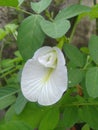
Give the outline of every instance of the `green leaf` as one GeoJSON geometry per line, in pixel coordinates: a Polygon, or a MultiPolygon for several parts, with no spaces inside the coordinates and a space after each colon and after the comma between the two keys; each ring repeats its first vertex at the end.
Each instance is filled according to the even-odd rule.
{"type": "Polygon", "coordinates": [[[18,27],[18,25],[14,24],[6,24],[8,25],[4,25],[6,26],[4,27],[7,34],[12,33],[14,33],[18,27]]]}
{"type": "Polygon", "coordinates": [[[53,130],[57,125],[59,118],[59,110],[55,108],[54,108],[50,110],[49,110],[42,120],[41,121],[39,128],[39,130],[53,130]]]}
{"type": "Polygon", "coordinates": [[[82,128],[82,130],[90,130],[90,128],[88,124],[85,124],[82,128]]]}
{"type": "Polygon", "coordinates": [[[80,107],[79,111],[79,115],[82,121],[87,123],[89,126],[95,130],[96,129],[97,130],[98,128],[98,111],[97,107],[93,106],[84,106],[80,107]]]}
{"type": "Polygon", "coordinates": [[[12,96],[8,96],[8,97],[3,99],[2,101],[0,98],[0,110],[1,110],[9,106],[15,102],[16,98],[17,97],[10,95],[12,96]]]}
{"type": "Polygon", "coordinates": [[[32,128],[25,123],[24,122],[16,121],[10,121],[12,122],[8,122],[0,126],[0,130],[23,130],[21,129],[26,130],[32,130],[32,128]]]}
{"type": "Polygon", "coordinates": [[[6,32],[4,30],[0,28],[0,40],[1,40],[6,36],[6,32]]]}
{"type": "Polygon", "coordinates": [[[93,6],[91,10],[88,14],[89,15],[91,19],[98,18],[98,4],[97,4],[93,6]]]}
{"type": "Polygon", "coordinates": [[[31,6],[33,10],[37,13],[40,13],[46,9],[50,4],[52,0],[42,0],[38,2],[31,2],[31,6]]]}
{"type": "Polygon", "coordinates": [[[92,35],[89,42],[89,47],[88,45],[90,53],[90,54],[95,63],[98,64],[98,36],[94,35],[92,35]]]}
{"type": "Polygon", "coordinates": [[[90,96],[94,98],[98,97],[98,67],[94,67],[89,69],[88,70],[86,74],[86,88],[89,95],[90,96]]]}
{"type": "Polygon", "coordinates": [[[58,20],[51,22],[46,20],[42,20],[41,23],[41,27],[44,32],[44,33],[53,38],[60,38],[61,37],[69,30],[70,26],[70,22],[67,20],[58,20]]]}
{"type": "Polygon", "coordinates": [[[14,102],[15,102],[16,99],[15,96],[12,96],[19,91],[18,89],[13,87],[14,88],[10,87],[3,87],[5,88],[0,88],[0,109],[6,108],[6,107],[10,105],[14,102]]]}
{"type": "Polygon", "coordinates": [[[7,111],[6,110],[5,117],[4,118],[5,122],[11,121],[13,117],[13,115],[17,114],[15,112],[14,105],[15,104],[11,105],[7,111]]]}
{"type": "Polygon", "coordinates": [[[55,19],[57,20],[60,19],[68,19],[83,13],[88,12],[92,9],[91,8],[87,6],[81,5],[75,4],[77,5],[72,5],[61,10],[57,15],[55,19]]]}
{"type": "Polygon", "coordinates": [[[40,23],[43,18],[44,17],[42,17],[38,15],[32,15],[30,16],[23,21],[19,28],[18,36],[18,40],[17,42],[19,49],[20,52],[24,59],[25,60],[26,60],[32,57],[35,51],[40,47],[41,47],[42,44],[44,40],[45,36],[43,32],[40,27],[40,23]]]}
{"type": "Polygon", "coordinates": [[[68,83],[69,87],[72,87],[79,84],[82,80],[84,76],[84,71],[80,69],[72,69],[72,68],[68,70],[68,76],[69,82],[68,83]]]}
{"type": "Polygon", "coordinates": [[[17,7],[18,3],[18,0],[0,0],[0,6],[10,6],[17,7]]]}
{"type": "Polygon", "coordinates": [[[25,1],[23,0],[18,0],[19,4],[17,5],[19,6],[25,1]]]}
{"type": "Polygon", "coordinates": [[[73,126],[78,120],[78,113],[77,115],[78,111],[77,107],[65,107],[63,115],[63,118],[61,120],[62,127],[69,128],[73,126]]]}
{"type": "Polygon", "coordinates": [[[6,115],[6,121],[13,120],[19,120],[24,122],[31,126],[33,127],[31,128],[37,128],[38,127],[40,122],[42,118],[42,116],[43,118],[45,114],[46,116],[46,114],[49,109],[49,107],[43,107],[39,106],[34,103],[27,103],[23,111],[18,115],[16,113],[14,107],[13,107],[9,110],[8,111],[6,115]]]}
{"type": "Polygon", "coordinates": [[[27,101],[22,94],[23,93],[19,93],[19,95],[17,99],[15,105],[14,103],[15,111],[18,115],[19,114],[21,113],[26,105],[27,101]]]}
{"type": "Polygon", "coordinates": [[[84,63],[85,65],[85,60],[83,55],[79,50],[78,48],[72,45],[66,44],[64,44],[64,51],[67,56],[70,60],[72,62],[74,62],[72,63],[79,67],[83,67],[84,63]]]}

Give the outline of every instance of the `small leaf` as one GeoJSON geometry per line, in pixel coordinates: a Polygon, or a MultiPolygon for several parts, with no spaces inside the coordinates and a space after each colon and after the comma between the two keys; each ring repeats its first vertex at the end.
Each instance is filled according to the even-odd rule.
{"type": "Polygon", "coordinates": [[[4,30],[0,28],[0,40],[1,40],[6,36],[6,32],[4,30]]]}
{"type": "Polygon", "coordinates": [[[0,88],[0,109],[6,108],[6,107],[10,105],[16,100],[15,96],[12,96],[19,91],[19,89],[12,87],[14,88],[10,87],[3,87],[5,88],[0,88]]]}
{"type": "Polygon", "coordinates": [[[18,3],[18,0],[0,0],[0,6],[10,6],[17,7],[18,3]]]}
{"type": "Polygon", "coordinates": [[[85,65],[85,60],[83,55],[79,50],[78,48],[72,45],[66,44],[64,44],[64,51],[67,56],[70,60],[72,63],[73,61],[73,64],[77,65],[75,66],[83,67],[84,63],[85,65]]]}
{"type": "Polygon", "coordinates": [[[94,98],[98,97],[98,67],[94,67],[89,69],[88,70],[86,74],[86,88],[89,95],[90,96],[94,98]]]}
{"type": "Polygon", "coordinates": [[[69,69],[68,74],[69,83],[68,81],[69,87],[72,87],[79,84],[82,80],[84,76],[84,71],[80,69],[69,69]]]}
{"type": "Polygon", "coordinates": [[[15,102],[16,98],[14,95],[10,95],[12,96],[8,96],[8,97],[3,99],[2,101],[0,98],[0,110],[1,110],[11,105],[15,102]]]}
{"type": "Polygon", "coordinates": [[[78,113],[77,115],[78,111],[77,107],[67,107],[64,109],[63,118],[61,121],[62,127],[69,128],[73,126],[78,120],[78,113]]]}
{"type": "Polygon", "coordinates": [[[14,24],[6,24],[8,25],[4,25],[6,26],[4,27],[6,31],[7,34],[12,33],[14,33],[18,27],[18,25],[14,24]]]}
{"type": "Polygon", "coordinates": [[[90,128],[88,124],[85,124],[82,128],[82,130],[90,130],[90,128]]]}
{"type": "Polygon", "coordinates": [[[16,121],[11,121],[9,122],[8,122],[0,126],[0,130],[18,130],[16,129],[21,130],[23,129],[24,130],[32,130],[32,128],[25,123],[24,122],[16,121]]]}
{"type": "Polygon", "coordinates": [[[55,19],[57,20],[60,19],[68,19],[83,13],[88,12],[92,9],[91,8],[87,6],[81,5],[75,4],[77,5],[72,5],[61,10],[57,15],[55,19]]]}
{"type": "Polygon", "coordinates": [[[18,115],[16,113],[14,108],[16,107],[12,107],[7,111],[6,116],[6,121],[17,120],[15,121],[19,120],[25,122],[29,125],[33,127],[31,128],[37,128],[38,127],[40,122],[49,109],[49,107],[45,107],[39,106],[38,105],[34,103],[30,103],[28,102],[25,107],[23,111],[18,115]]]}
{"type": "MultiPolygon", "coordinates": [[[[86,122],[90,127],[97,130],[98,128],[98,110],[96,106],[83,106],[79,108],[79,113],[80,119],[83,121],[81,122],[86,122]]],[[[86,128],[86,130],[87,130],[87,129],[86,128]]]]}
{"type": "Polygon", "coordinates": [[[41,47],[42,44],[44,40],[45,36],[43,32],[40,27],[40,23],[43,18],[44,17],[42,17],[38,15],[32,15],[30,16],[23,21],[19,28],[18,36],[17,40],[18,39],[17,43],[19,48],[19,50],[24,59],[25,60],[26,60],[32,57],[35,51],[40,47],[41,47]]]}
{"type": "Polygon", "coordinates": [[[11,105],[7,111],[6,111],[4,119],[6,123],[7,122],[12,120],[13,116],[15,113],[14,105],[11,105]]]}
{"type": "Polygon", "coordinates": [[[91,10],[88,14],[92,20],[93,19],[98,18],[98,4],[97,4],[93,6],[91,10]]]}
{"type": "Polygon", "coordinates": [[[16,113],[19,114],[22,112],[27,102],[27,101],[22,94],[23,93],[19,93],[19,95],[17,99],[15,104],[14,105],[16,113]]]}
{"type": "Polygon", "coordinates": [[[57,125],[59,118],[59,111],[60,110],[56,109],[52,108],[54,109],[49,110],[42,120],[41,121],[39,128],[39,130],[53,130],[57,125]]]}
{"type": "Polygon", "coordinates": [[[95,63],[98,64],[98,36],[94,35],[92,35],[90,39],[89,46],[89,48],[90,54],[95,63]]]}
{"type": "Polygon", "coordinates": [[[61,37],[69,30],[70,26],[70,22],[67,20],[59,20],[51,22],[46,20],[42,20],[41,23],[41,27],[44,32],[44,33],[53,38],[60,38],[61,37]]]}
{"type": "Polygon", "coordinates": [[[32,8],[36,13],[40,13],[46,9],[50,4],[52,0],[42,0],[39,2],[31,2],[31,6],[32,8]]]}

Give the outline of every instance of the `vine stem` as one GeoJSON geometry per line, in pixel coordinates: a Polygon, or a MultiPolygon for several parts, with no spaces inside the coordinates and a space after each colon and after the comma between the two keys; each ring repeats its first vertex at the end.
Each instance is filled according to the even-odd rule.
{"type": "MultiPolygon", "coordinates": [[[[74,24],[71,34],[69,39],[69,43],[71,43],[73,39],[75,31],[76,31],[76,29],[78,22],[78,17],[80,16],[77,16],[77,17],[74,24]]],[[[82,2],[82,0],[79,0],[79,4],[83,3],[82,2]]]]}
{"type": "Polygon", "coordinates": [[[17,8],[13,7],[12,6],[13,9],[23,12],[27,14],[31,15],[33,14],[29,12],[18,7],[17,8]]]}
{"type": "Polygon", "coordinates": [[[94,103],[88,102],[80,103],[76,102],[78,103],[74,102],[76,103],[66,104],[62,104],[62,107],[64,105],[66,107],[79,106],[98,106],[98,102],[94,102],[96,103],[92,102],[94,103]]]}
{"type": "Polygon", "coordinates": [[[75,31],[76,31],[76,29],[78,22],[78,17],[77,17],[74,25],[69,39],[69,43],[71,43],[73,39],[75,31]]]}

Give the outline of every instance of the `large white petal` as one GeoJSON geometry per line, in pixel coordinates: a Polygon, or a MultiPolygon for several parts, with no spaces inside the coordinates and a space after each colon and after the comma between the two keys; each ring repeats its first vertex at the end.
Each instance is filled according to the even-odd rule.
{"type": "Polygon", "coordinates": [[[43,86],[42,79],[47,72],[47,69],[41,65],[36,61],[33,59],[31,59],[27,61],[24,67],[22,72],[21,83],[21,87],[23,94],[28,100],[34,102],[32,101],[37,101],[39,95],[43,86]]]}
{"type": "Polygon", "coordinates": [[[67,87],[67,79],[68,81],[67,76],[67,70],[65,66],[60,67],[62,68],[58,68],[51,73],[50,78],[44,85],[42,88],[42,89],[38,98],[38,103],[42,105],[51,105],[57,102],[62,96],[65,91],[66,91],[67,87]]]}

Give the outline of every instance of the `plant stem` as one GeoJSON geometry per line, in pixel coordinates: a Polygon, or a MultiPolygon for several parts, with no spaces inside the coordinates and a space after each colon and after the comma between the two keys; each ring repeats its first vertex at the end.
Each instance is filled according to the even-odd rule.
{"type": "Polygon", "coordinates": [[[22,12],[27,14],[31,15],[33,14],[29,12],[18,7],[17,8],[13,7],[12,8],[14,9],[22,12]]]}
{"type": "MultiPolygon", "coordinates": [[[[4,46],[3,40],[1,43],[0,55],[0,63],[1,63],[2,58],[2,54],[4,46]]],[[[0,65],[0,69],[1,69],[1,65],[0,65]]]]}
{"type": "MultiPolygon", "coordinates": [[[[71,34],[69,39],[69,43],[71,43],[73,39],[75,31],[76,31],[76,29],[78,22],[78,17],[80,16],[77,16],[77,17],[74,24],[71,34]]],[[[79,0],[79,4],[81,4],[82,0],[79,0]]]]}
{"type": "Polygon", "coordinates": [[[62,108],[64,105],[64,107],[68,107],[77,106],[77,107],[82,106],[98,106],[98,102],[84,102],[82,103],[76,102],[69,104],[62,104],[62,108]]]}
{"type": "Polygon", "coordinates": [[[17,69],[18,71],[21,67],[22,66],[17,66],[17,67],[12,69],[12,71],[11,69],[9,73],[9,71],[0,76],[0,78],[3,78],[8,75],[16,71],[17,69]]]}
{"type": "Polygon", "coordinates": [[[69,43],[71,43],[73,39],[75,31],[76,31],[76,29],[78,22],[78,17],[77,17],[74,25],[69,39],[69,43]]]}

